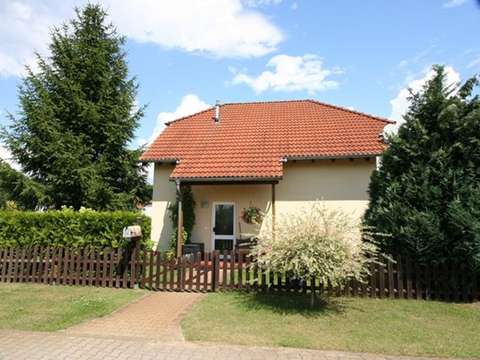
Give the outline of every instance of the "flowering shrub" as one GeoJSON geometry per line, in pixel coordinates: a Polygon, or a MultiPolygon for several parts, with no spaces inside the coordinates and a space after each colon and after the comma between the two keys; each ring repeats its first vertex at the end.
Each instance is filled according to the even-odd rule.
{"type": "Polygon", "coordinates": [[[262,269],[277,272],[287,273],[291,278],[301,281],[305,281],[314,277],[324,286],[330,285],[335,286],[341,285],[350,279],[361,280],[368,273],[369,263],[378,261],[378,255],[377,248],[368,233],[363,232],[359,225],[350,216],[339,210],[327,209],[324,204],[317,202],[310,206],[295,213],[279,217],[276,222],[274,232],[270,223],[260,234],[258,244],[254,247],[253,252],[257,257],[257,263],[262,269]]]}

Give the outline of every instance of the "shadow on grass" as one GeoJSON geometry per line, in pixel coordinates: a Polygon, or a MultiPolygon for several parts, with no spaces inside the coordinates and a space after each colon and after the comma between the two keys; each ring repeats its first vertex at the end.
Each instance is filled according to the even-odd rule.
{"type": "Polygon", "coordinates": [[[255,293],[243,293],[235,295],[235,301],[247,310],[258,310],[263,309],[284,315],[300,315],[308,317],[313,317],[338,314],[344,312],[345,308],[344,302],[339,299],[329,298],[317,298],[313,308],[310,303],[310,295],[304,294],[277,294],[255,293]]]}

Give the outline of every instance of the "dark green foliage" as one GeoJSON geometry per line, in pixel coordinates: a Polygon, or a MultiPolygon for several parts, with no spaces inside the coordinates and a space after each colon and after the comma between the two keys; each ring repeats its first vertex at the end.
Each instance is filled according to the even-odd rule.
{"type": "Polygon", "coordinates": [[[370,186],[370,205],[365,217],[366,224],[376,227],[376,231],[391,234],[391,237],[381,238],[380,241],[384,251],[409,256],[417,261],[442,263],[452,260],[480,270],[480,100],[475,93],[477,81],[474,77],[460,87],[445,85],[445,73],[443,67],[435,66],[436,74],[426,85],[422,92],[411,96],[411,106],[405,117],[406,122],[401,126],[397,135],[389,138],[390,146],[383,155],[381,168],[373,174],[370,186]]]}
{"type": "Polygon", "coordinates": [[[91,247],[99,249],[124,247],[126,243],[122,237],[124,227],[135,224],[141,225],[143,236],[142,243],[150,247],[150,218],[138,212],[128,211],[97,212],[92,210],[76,211],[65,209],[60,211],[35,212],[31,211],[8,211],[0,212],[0,247],[13,246],[28,246],[32,245],[76,247],[80,248],[91,247]]]}
{"type": "Polygon", "coordinates": [[[90,4],[77,11],[77,17],[62,27],[53,29],[50,50],[51,54],[48,60],[38,56],[39,72],[29,71],[19,89],[20,112],[18,117],[10,116],[12,123],[9,129],[3,132],[3,139],[16,160],[22,165],[22,170],[33,179],[45,186],[46,194],[55,208],[65,205],[78,209],[82,206],[95,209],[132,209],[138,203],[149,202],[151,195],[146,190],[146,165],[137,161],[142,149],[130,150],[128,146],[143,114],[143,108],[135,109],[137,86],[135,79],[129,79],[125,53],[122,49],[124,38],[116,33],[114,26],[106,23],[106,13],[97,5],[90,4]]]}
{"type": "Polygon", "coordinates": [[[182,203],[183,219],[184,235],[184,239],[185,243],[190,243],[192,231],[195,224],[195,202],[192,190],[190,186],[181,186],[180,194],[177,193],[177,201],[171,204],[168,209],[170,213],[170,218],[172,222],[173,231],[172,236],[170,243],[170,248],[173,249],[176,247],[177,236],[178,230],[178,200],[181,196],[182,203]]]}
{"type": "Polygon", "coordinates": [[[5,208],[7,201],[13,201],[19,210],[33,210],[41,207],[48,202],[45,195],[45,188],[40,184],[12,168],[7,163],[0,159],[0,209],[5,208]]]}

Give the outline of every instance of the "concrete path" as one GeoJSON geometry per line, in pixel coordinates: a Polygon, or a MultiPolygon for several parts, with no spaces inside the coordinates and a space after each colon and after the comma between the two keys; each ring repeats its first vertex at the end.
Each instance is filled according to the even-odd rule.
{"type": "MultiPolygon", "coordinates": [[[[0,359],[5,360],[68,360],[92,359],[105,360],[169,359],[180,360],[221,360],[225,359],[232,360],[268,360],[272,359],[281,360],[371,360],[388,360],[393,359],[418,360],[422,358],[413,358],[330,351],[319,351],[300,349],[235,346],[231,345],[203,344],[180,342],[174,343],[146,340],[135,338],[112,338],[72,335],[64,333],[50,333],[7,331],[1,330],[0,335],[0,359]]],[[[430,360],[434,358],[423,358],[430,360]]]]}
{"type": "Polygon", "coordinates": [[[195,293],[165,292],[152,292],[144,297],[116,311],[110,315],[85,322],[65,330],[67,335],[76,335],[100,337],[113,338],[120,338],[152,340],[161,341],[183,341],[183,337],[180,326],[180,321],[183,316],[192,306],[196,302],[202,298],[204,294],[195,293]]]}

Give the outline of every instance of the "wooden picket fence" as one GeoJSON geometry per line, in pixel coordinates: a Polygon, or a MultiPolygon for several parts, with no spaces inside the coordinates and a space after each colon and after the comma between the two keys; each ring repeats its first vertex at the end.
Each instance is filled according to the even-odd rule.
{"type": "Polygon", "coordinates": [[[467,271],[464,264],[452,263],[440,266],[436,265],[422,266],[413,263],[408,259],[397,257],[392,260],[385,260],[385,264],[371,263],[370,274],[363,282],[352,280],[343,286],[336,287],[328,286],[321,286],[319,280],[314,278],[301,282],[291,279],[285,274],[273,273],[259,269],[252,258],[245,252],[223,252],[214,256],[218,265],[214,266],[214,289],[223,290],[235,290],[239,289],[270,292],[274,293],[285,292],[297,292],[306,293],[315,292],[332,296],[353,296],[377,298],[389,298],[416,299],[469,302],[480,300],[480,274],[467,271]]]}
{"type": "Polygon", "coordinates": [[[313,292],[335,296],[359,296],[363,297],[417,299],[467,302],[480,300],[479,282],[480,276],[466,270],[464,264],[456,264],[421,266],[406,259],[397,258],[393,261],[387,261],[386,265],[372,264],[369,275],[364,282],[350,281],[342,287],[322,286],[316,278],[301,282],[289,278],[287,274],[274,273],[260,269],[250,254],[246,251],[207,252],[187,255],[177,258],[170,258],[157,251],[123,250],[118,249],[99,251],[88,249],[78,249],[43,247],[36,247],[0,249],[0,282],[20,282],[124,288],[138,287],[156,291],[190,291],[203,292],[232,290],[261,291],[276,293],[309,293],[313,292]]]}
{"type": "Polygon", "coordinates": [[[170,258],[159,252],[117,249],[100,251],[91,249],[81,249],[42,247],[35,246],[26,248],[0,248],[0,282],[21,282],[67,285],[99,286],[104,287],[127,288],[140,287],[155,290],[182,291],[186,290],[207,292],[212,290],[212,253],[198,254],[177,258],[170,258]]]}

